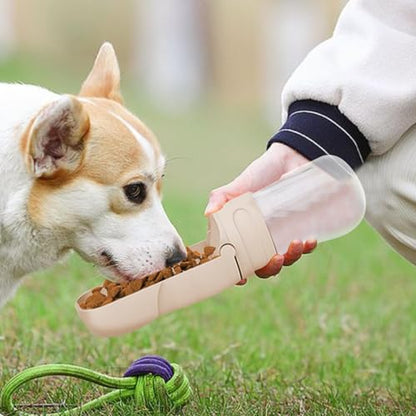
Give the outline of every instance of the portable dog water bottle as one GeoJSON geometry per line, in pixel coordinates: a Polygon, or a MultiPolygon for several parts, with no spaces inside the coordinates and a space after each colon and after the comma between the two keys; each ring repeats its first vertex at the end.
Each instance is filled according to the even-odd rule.
{"type": "Polygon", "coordinates": [[[247,193],[230,201],[219,211],[209,217],[207,239],[192,246],[192,250],[202,251],[205,246],[216,246],[215,258],[207,262],[115,301],[95,309],[82,309],[79,304],[92,292],[85,292],[77,301],[76,308],[81,319],[94,334],[104,336],[112,336],[122,334],[139,328],[150,322],[159,316],[213,296],[234,285],[243,279],[253,275],[255,271],[266,265],[275,253],[285,253],[291,241],[298,240],[316,239],[320,242],[336,238],[347,233],[356,227],[362,219],[365,211],[365,199],[364,192],[357,176],[345,162],[337,157],[323,156],[285,175],[278,181],[255,193],[247,193]]]}

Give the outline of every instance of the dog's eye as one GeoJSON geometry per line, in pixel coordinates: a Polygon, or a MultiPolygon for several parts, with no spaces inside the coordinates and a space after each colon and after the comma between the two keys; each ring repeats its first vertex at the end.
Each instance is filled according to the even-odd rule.
{"type": "Polygon", "coordinates": [[[138,182],[136,183],[129,184],[123,187],[125,195],[130,201],[135,203],[138,204],[142,203],[146,197],[146,186],[143,182],[138,182]]]}

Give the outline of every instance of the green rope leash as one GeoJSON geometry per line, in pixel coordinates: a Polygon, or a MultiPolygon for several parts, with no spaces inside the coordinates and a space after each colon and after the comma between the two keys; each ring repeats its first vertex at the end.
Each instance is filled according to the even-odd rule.
{"type": "Polygon", "coordinates": [[[105,375],[101,373],[74,365],[60,364],[43,365],[26,369],[9,380],[4,387],[0,395],[0,408],[8,414],[18,414],[22,416],[34,416],[29,413],[18,411],[13,403],[12,397],[15,392],[26,383],[35,379],[51,376],[69,376],[95,383],[102,386],[117,389],[78,407],[60,412],[52,413],[42,413],[51,416],[67,416],[78,415],[83,411],[88,411],[109,403],[133,397],[138,407],[151,409],[157,407],[168,408],[172,407],[176,408],[184,405],[190,398],[192,391],[188,380],[181,367],[175,363],[171,364],[160,356],[145,356],[133,363],[122,378],[105,375]]]}

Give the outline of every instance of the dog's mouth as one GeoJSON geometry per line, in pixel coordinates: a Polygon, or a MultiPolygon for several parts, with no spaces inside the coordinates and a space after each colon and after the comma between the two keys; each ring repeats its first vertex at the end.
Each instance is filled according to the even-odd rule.
{"type": "Polygon", "coordinates": [[[120,281],[130,281],[138,278],[141,276],[133,276],[128,274],[121,270],[117,262],[111,254],[108,251],[104,250],[100,253],[105,262],[99,265],[105,269],[103,270],[109,271],[112,277],[116,277],[120,281]]]}
{"type": "Polygon", "coordinates": [[[118,266],[116,261],[111,254],[104,250],[104,251],[101,252],[101,255],[106,261],[104,265],[104,267],[118,266]]]}

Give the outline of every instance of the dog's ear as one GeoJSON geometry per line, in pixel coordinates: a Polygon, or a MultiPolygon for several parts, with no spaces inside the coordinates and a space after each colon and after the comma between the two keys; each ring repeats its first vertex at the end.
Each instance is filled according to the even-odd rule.
{"type": "Polygon", "coordinates": [[[122,103],[123,101],[120,91],[120,71],[116,55],[113,47],[111,43],[105,42],[101,47],[96,58],[94,65],[86,80],[84,81],[79,94],[80,96],[101,97],[110,99],[122,103]]]}
{"type": "Polygon", "coordinates": [[[89,129],[90,124],[88,115],[81,102],[72,96],[65,95],[43,108],[34,120],[29,131],[28,138],[25,145],[26,149],[25,153],[27,165],[30,171],[35,177],[41,178],[53,178],[60,174],[69,174],[75,171],[81,165],[85,137],[89,129]]]}

